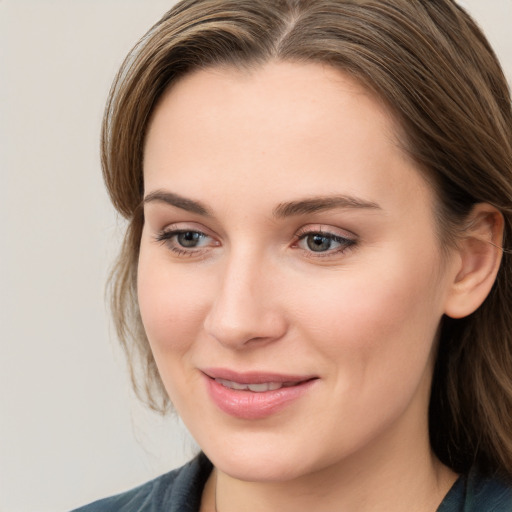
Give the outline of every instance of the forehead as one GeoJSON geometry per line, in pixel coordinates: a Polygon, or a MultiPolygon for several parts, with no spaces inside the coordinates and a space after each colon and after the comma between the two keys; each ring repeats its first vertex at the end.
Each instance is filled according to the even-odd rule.
{"type": "Polygon", "coordinates": [[[182,123],[182,129],[195,121],[213,121],[220,122],[228,117],[240,127],[249,125],[252,130],[259,127],[267,131],[271,128],[283,130],[281,136],[286,134],[285,129],[293,126],[299,129],[301,121],[311,129],[315,128],[314,119],[329,121],[328,113],[336,109],[338,114],[348,115],[351,103],[357,107],[371,104],[371,109],[359,108],[359,116],[362,120],[370,111],[373,122],[378,121],[380,134],[395,137],[401,129],[383,100],[353,77],[333,67],[320,63],[296,63],[277,61],[250,68],[235,68],[231,66],[210,67],[187,74],[169,87],[160,100],[149,124],[150,134],[155,124],[163,125],[157,121],[165,117],[182,123]]]}
{"type": "Polygon", "coordinates": [[[377,196],[387,195],[379,199],[397,204],[427,186],[421,174],[399,145],[398,138],[400,128],[383,101],[354,79],[336,69],[321,64],[274,62],[249,71],[223,67],[197,71],[185,76],[167,91],[156,108],[147,133],[144,160],[145,190],[164,187],[175,189],[189,195],[219,195],[238,186],[240,191],[258,192],[262,184],[273,183],[272,194],[263,187],[266,199],[281,197],[283,201],[292,200],[299,196],[323,195],[335,193],[350,193],[378,203],[377,196]]]}

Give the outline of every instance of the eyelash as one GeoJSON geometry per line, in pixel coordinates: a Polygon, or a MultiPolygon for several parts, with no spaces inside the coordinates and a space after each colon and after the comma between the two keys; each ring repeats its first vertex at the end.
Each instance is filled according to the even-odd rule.
{"type": "MultiPolygon", "coordinates": [[[[298,232],[292,247],[301,249],[308,257],[315,258],[323,258],[341,254],[353,247],[357,244],[357,240],[332,233],[321,229],[311,230],[303,229],[298,232]],[[299,243],[305,240],[309,237],[314,237],[316,236],[341,245],[337,248],[324,251],[318,251],[310,250],[300,247],[299,243]]],[[[174,239],[181,234],[190,234],[197,235],[201,238],[206,239],[211,237],[201,231],[192,229],[177,229],[170,227],[161,231],[155,236],[155,240],[164,245],[176,255],[188,257],[199,255],[205,248],[201,248],[191,247],[188,249],[178,245],[174,239]]]]}
{"type": "Polygon", "coordinates": [[[181,234],[191,234],[198,235],[202,238],[212,238],[200,231],[192,229],[177,229],[170,227],[158,233],[155,237],[156,241],[164,245],[175,254],[179,256],[195,256],[202,250],[194,247],[187,249],[181,246],[177,245],[173,239],[177,237],[181,234]]]}
{"type": "Polygon", "coordinates": [[[341,245],[335,249],[329,249],[325,251],[316,251],[304,249],[301,248],[309,257],[320,258],[330,257],[344,253],[351,248],[353,248],[357,243],[356,239],[346,237],[327,231],[320,229],[312,230],[307,229],[297,232],[297,239],[293,246],[297,246],[300,242],[305,240],[309,237],[313,237],[318,236],[341,245]]]}

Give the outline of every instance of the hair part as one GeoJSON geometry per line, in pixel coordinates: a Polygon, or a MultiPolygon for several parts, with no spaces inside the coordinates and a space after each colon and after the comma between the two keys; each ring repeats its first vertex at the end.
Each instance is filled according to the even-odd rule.
{"type": "MultiPolygon", "coordinates": [[[[497,58],[478,26],[462,8],[450,0],[185,0],[177,4],[145,35],[126,59],[113,84],[105,114],[102,135],[102,163],[105,182],[114,206],[130,223],[111,281],[112,307],[116,329],[130,361],[135,390],[154,410],[167,410],[170,404],[159,376],[138,312],[136,283],[138,252],[144,219],[142,210],[144,141],[151,116],[163,93],[185,74],[212,66],[255,67],[270,60],[329,64],[356,79],[386,102],[404,132],[403,148],[424,172],[438,198],[436,209],[441,247],[455,243],[472,208],[483,201],[496,207],[504,217],[504,247],[512,241],[512,115],[510,93],[497,58]]],[[[498,472],[512,479],[512,255],[505,251],[495,284],[486,301],[475,313],[463,319],[443,318],[429,410],[431,444],[439,459],[457,472],[465,472],[476,462],[485,473],[498,472]]]]}

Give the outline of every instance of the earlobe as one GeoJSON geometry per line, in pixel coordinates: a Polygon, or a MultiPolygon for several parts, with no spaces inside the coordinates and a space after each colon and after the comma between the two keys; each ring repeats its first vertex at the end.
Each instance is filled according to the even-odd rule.
{"type": "Polygon", "coordinates": [[[456,250],[457,254],[457,267],[454,272],[454,276],[445,306],[445,315],[454,318],[462,318],[471,314],[482,304],[493,286],[501,262],[504,222],[502,214],[494,207],[488,204],[480,203],[475,206],[469,216],[466,228],[461,236],[456,250]]]}

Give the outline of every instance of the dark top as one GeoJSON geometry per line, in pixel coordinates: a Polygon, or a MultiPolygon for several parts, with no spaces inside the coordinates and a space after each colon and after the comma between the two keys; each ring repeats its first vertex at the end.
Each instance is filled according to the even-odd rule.
{"type": "MultiPolygon", "coordinates": [[[[198,512],[203,488],[212,469],[212,465],[205,455],[201,454],[184,466],[161,476],[143,485],[121,494],[101,500],[75,510],[74,512],[198,512]]],[[[469,474],[461,476],[454,484],[437,510],[437,512],[512,512],[512,488],[498,479],[481,477],[476,470],[472,470],[469,474]]]]}

